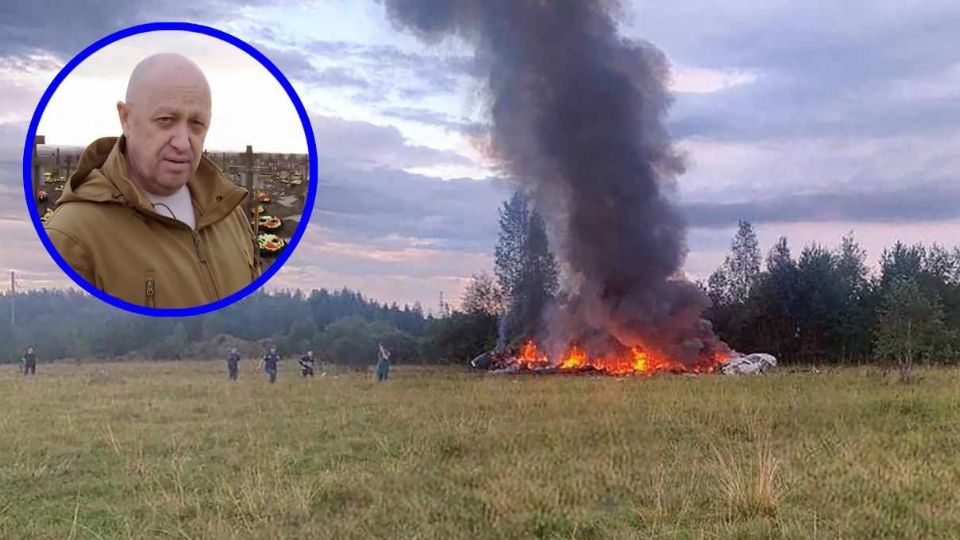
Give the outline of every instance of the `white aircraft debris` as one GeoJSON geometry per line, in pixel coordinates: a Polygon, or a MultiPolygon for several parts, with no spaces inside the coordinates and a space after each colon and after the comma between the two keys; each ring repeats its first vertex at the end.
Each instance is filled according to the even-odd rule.
{"type": "Polygon", "coordinates": [[[777,367],[777,359],[772,355],[764,353],[754,353],[745,356],[735,357],[722,362],[719,367],[721,373],[728,375],[747,374],[762,373],[771,371],[777,367]]]}

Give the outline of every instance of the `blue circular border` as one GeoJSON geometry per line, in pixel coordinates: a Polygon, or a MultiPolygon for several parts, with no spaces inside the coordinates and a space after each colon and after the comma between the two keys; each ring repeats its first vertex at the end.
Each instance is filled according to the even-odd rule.
{"type": "Polygon", "coordinates": [[[298,245],[305,231],[312,213],[317,189],[317,175],[318,161],[316,145],[309,117],[301,101],[290,83],[276,66],[265,56],[249,44],[223,31],[199,24],[180,22],[155,22],[133,26],[117,31],[102,38],[85,48],[62,68],[42,96],[30,122],[24,146],[23,171],[25,197],[32,222],[44,246],[62,270],[88,293],[114,306],[139,314],[160,317],[173,317],[199,315],[226,307],[254,292],[267,282],[283,265],[298,245]],[[284,89],[295,107],[305,132],[309,156],[309,170],[308,191],[303,211],[297,228],[287,246],[269,269],[249,285],[225,298],[205,305],[183,308],[158,309],[133,304],[109,295],[98,289],[84,279],[60,256],[46,232],[40,220],[38,205],[33,201],[32,172],[33,146],[39,122],[51,97],[62,82],[80,63],[95,52],[112,43],[127,37],[154,31],[186,31],[207,35],[234,45],[254,58],[272,74],[284,89]]]}

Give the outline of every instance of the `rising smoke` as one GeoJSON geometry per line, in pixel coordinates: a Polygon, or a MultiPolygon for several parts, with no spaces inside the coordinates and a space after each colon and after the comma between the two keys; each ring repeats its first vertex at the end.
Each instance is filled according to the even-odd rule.
{"type": "Polygon", "coordinates": [[[533,200],[548,223],[551,241],[565,275],[563,298],[544,315],[542,340],[553,357],[575,341],[592,354],[609,354],[638,344],[693,363],[726,348],[700,316],[710,302],[695,285],[675,278],[685,256],[685,225],[677,209],[666,196],[684,167],[662,123],[671,99],[665,87],[670,68],[663,54],[651,44],[629,41],[618,35],[614,15],[619,8],[618,2],[599,0],[384,0],[390,19],[431,41],[454,34],[475,46],[478,69],[484,74],[492,124],[492,149],[519,187],[533,200]]]}

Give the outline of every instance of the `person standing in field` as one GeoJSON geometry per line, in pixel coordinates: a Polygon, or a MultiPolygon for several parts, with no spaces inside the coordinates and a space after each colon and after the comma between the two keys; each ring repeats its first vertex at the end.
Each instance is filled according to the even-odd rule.
{"type": "Polygon", "coordinates": [[[376,369],[376,374],[378,382],[386,381],[389,376],[389,371],[390,365],[389,360],[390,356],[390,352],[383,347],[382,343],[378,343],[378,351],[376,369]]]}
{"type": "Polygon", "coordinates": [[[279,362],[280,362],[280,357],[276,350],[276,347],[271,346],[267,353],[264,356],[261,362],[264,371],[267,376],[270,383],[274,383],[276,380],[279,362]]]}
{"type": "Polygon", "coordinates": [[[24,365],[24,375],[35,375],[37,360],[35,350],[33,346],[28,346],[23,354],[22,361],[24,365]]]}
{"type": "Polygon", "coordinates": [[[301,370],[301,375],[305,378],[309,376],[311,379],[314,375],[315,361],[313,351],[308,351],[305,356],[301,356],[298,362],[300,366],[301,370]]]}
{"type": "Polygon", "coordinates": [[[238,375],[240,356],[238,352],[237,348],[231,348],[228,355],[227,360],[228,374],[229,380],[234,381],[238,380],[238,375]]]}

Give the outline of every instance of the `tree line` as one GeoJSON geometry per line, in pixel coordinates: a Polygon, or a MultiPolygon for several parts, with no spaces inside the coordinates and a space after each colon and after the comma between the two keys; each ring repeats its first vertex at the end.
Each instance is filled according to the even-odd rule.
{"type": "MultiPolygon", "coordinates": [[[[384,343],[398,363],[463,363],[480,353],[501,346],[514,346],[537,333],[541,313],[558,292],[559,274],[541,217],[527,197],[517,192],[501,206],[493,272],[474,274],[456,309],[444,304],[437,315],[426,313],[421,305],[384,304],[347,289],[256,293],[218,312],[183,318],[151,318],[123,312],[77,290],[41,290],[0,297],[0,331],[0,362],[17,361],[26,345],[37,345],[42,358],[134,358],[165,359],[210,357],[212,348],[198,346],[228,336],[257,346],[276,345],[285,356],[312,350],[324,361],[360,367],[374,363],[378,343],[384,343]]],[[[781,237],[763,257],[752,224],[741,220],[724,263],[700,285],[713,302],[705,314],[720,337],[741,352],[770,352],[786,363],[851,363],[889,361],[911,366],[913,361],[950,362],[960,361],[960,249],[896,243],[882,253],[878,270],[868,268],[865,251],[850,233],[833,249],[809,243],[794,257],[786,238],[781,237]]]]}
{"type": "Polygon", "coordinates": [[[753,225],[741,220],[724,263],[701,285],[714,303],[705,315],[712,321],[718,334],[737,350],[770,352],[785,362],[846,364],[889,360],[905,367],[914,361],[937,362],[957,362],[960,355],[960,249],[949,250],[941,245],[905,244],[898,241],[883,251],[876,271],[867,266],[866,252],[849,232],[834,250],[815,243],[805,245],[795,258],[785,237],[781,237],[762,258],[753,225]]]}
{"type": "Polygon", "coordinates": [[[417,361],[419,341],[427,337],[436,321],[418,305],[400,307],[396,304],[384,304],[365,298],[361,293],[344,289],[337,291],[321,289],[305,294],[300,291],[258,292],[220,311],[192,317],[174,318],[153,318],[124,312],[76,290],[39,290],[0,296],[0,323],[0,361],[17,361],[24,347],[35,344],[44,359],[77,358],[115,359],[120,358],[171,359],[189,357],[190,345],[213,340],[219,336],[228,335],[244,341],[275,344],[282,353],[290,355],[312,350],[342,363],[371,363],[379,341],[390,347],[399,361],[417,361]]]}

